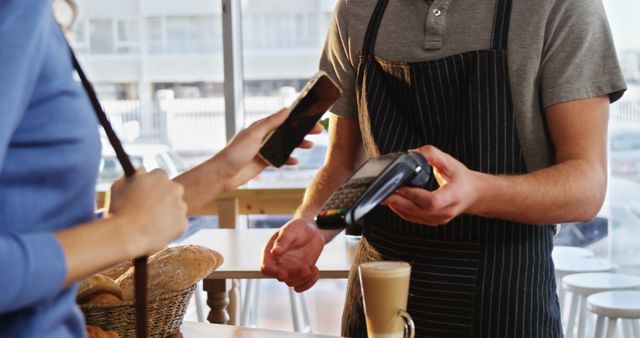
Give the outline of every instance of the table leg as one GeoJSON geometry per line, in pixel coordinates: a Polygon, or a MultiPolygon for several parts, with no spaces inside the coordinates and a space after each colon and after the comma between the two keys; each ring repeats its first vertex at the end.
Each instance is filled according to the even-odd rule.
{"type": "Polygon", "coordinates": [[[229,301],[227,290],[227,280],[215,279],[205,279],[203,282],[203,288],[207,295],[207,303],[210,308],[210,312],[207,318],[208,322],[219,324],[227,324],[230,318],[227,312],[227,308],[229,301]]]}
{"type": "Polygon", "coordinates": [[[238,285],[237,280],[211,279],[205,279],[203,282],[203,288],[207,295],[207,304],[210,308],[210,312],[206,319],[211,323],[236,325],[238,317],[238,306],[239,302],[238,297],[238,285]]]}
{"type": "Polygon", "coordinates": [[[230,318],[228,324],[232,325],[236,325],[238,324],[240,305],[239,285],[239,281],[236,279],[228,281],[231,282],[231,286],[229,290],[229,303],[227,307],[227,311],[230,318]]]}

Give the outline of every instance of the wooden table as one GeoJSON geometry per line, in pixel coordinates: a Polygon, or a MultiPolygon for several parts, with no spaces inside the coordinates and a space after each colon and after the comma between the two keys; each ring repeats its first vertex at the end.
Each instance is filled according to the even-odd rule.
{"type": "Polygon", "coordinates": [[[184,322],[180,330],[182,336],[178,335],[177,337],[190,338],[272,338],[327,338],[331,336],[327,336],[312,334],[307,334],[279,331],[272,330],[247,328],[235,326],[211,324],[194,322],[184,322]]]}
{"type": "MultiPolygon", "coordinates": [[[[236,279],[246,279],[269,278],[260,272],[260,261],[263,248],[268,240],[277,229],[205,229],[198,232],[184,240],[179,244],[193,244],[211,248],[221,253],[225,260],[221,266],[204,280],[204,289],[207,293],[207,304],[212,308],[207,318],[211,323],[226,324],[237,324],[238,302],[237,286],[236,279]]],[[[347,238],[342,232],[325,247],[318,261],[318,267],[320,271],[320,278],[347,278],[351,267],[351,262],[358,242],[347,238]]]]}

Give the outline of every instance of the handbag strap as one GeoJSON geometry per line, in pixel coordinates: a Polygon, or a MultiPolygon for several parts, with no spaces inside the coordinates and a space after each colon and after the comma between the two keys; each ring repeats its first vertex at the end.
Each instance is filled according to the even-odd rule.
{"type": "MultiPolygon", "coordinates": [[[[88,96],[99,121],[105,132],[109,141],[115,152],[118,160],[123,168],[126,177],[132,177],[135,173],[135,169],[132,164],[119,139],[115,133],[98,99],[93,86],[87,78],[71,47],[69,47],[74,69],[75,69],[88,96]]],[[[136,318],[136,338],[144,338],[148,337],[147,304],[147,255],[134,259],[135,296],[136,318]]]]}

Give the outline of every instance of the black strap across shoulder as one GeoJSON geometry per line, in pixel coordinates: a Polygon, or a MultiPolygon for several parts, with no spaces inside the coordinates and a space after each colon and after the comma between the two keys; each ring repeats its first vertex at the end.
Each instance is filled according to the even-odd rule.
{"type": "MultiPolygon", "coordinates": [[[[73,65],[90,100],[97,117],[107,136],[109,141],[115,152],[118,160],[123,168],[126,177],[130,177],[135,174],[135,170],[119,139],[115,133],[99,101],[92,85],[86,76],[71,47],[69,47],[73,65]]],[[[135,274],[135,293],[136,315],[136,338],[144,338],[148,337],[147,304],[147,257],[143,256],[134,260],[135,274]]]]}

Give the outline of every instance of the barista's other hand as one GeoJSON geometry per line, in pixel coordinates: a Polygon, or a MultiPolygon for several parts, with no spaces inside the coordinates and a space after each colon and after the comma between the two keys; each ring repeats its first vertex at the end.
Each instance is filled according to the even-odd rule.
{"type": "Polygon", "coordinates": [[[399,189],[383,203],[389,207],[397,214],[404,219],[413,222],[428,225],[441,225],[447,223],[457,216],[471,210],[478,197],[478,173],[471,170],[453,157],[430,145],[426,145],[415,150],[423,155],[427,159],[440,186],[437,190],[431,192],[424,189],[404,187],[399,189]]]}
{"type": "Polygon", "coordinates": [[[325,240],[320,230],[311,221],[301,218],[297,218],[292,220],[279,229],[270,239],[264,247],[261,260],[261,270],[263,274],[274,277],[292,287],[298,292],[302,292],[313,286],[318,279],[319,273],[316,263],[325,244],[325,240]]]}
{"type": "MultiPolygon", "coordinates": [[[[289,114],[289,109],[282,109],[276,113],[254,122],[250,126],[236,134],[226,147],[222,151],[216,155],[224,165],[225,185],[225,191],[230,191],[252,178],[269,165],[257,155],[263,141],[270,132],[284,122],[289,114]]],[[[321,125],[317,124],[310,132],[310,134],[317,134],[321,133],[323,129],[321,125]]],[[[303,140],[298,148],[311,148],[313,143],[307,140],[303,140]]],[[[286,165],[295,165],[298,161],[294,158],[289,158],[286,165]]]]}

